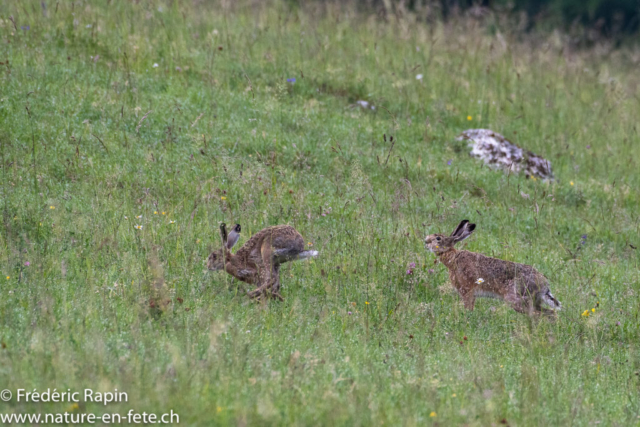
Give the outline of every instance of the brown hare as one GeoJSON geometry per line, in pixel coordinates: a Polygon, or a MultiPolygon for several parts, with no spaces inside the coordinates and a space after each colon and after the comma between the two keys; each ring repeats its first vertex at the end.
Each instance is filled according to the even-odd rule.
{"type": "Polygon", "coordinates": [[[484,255],[464,250],[459,251],[454,248],[455,244],[471,236],[475,228],[475,224],[470,224],[468,220],[463,220],[449,237],[438,233],[425,237],[425,247],[435,254],[448,269],[451,282],[460,295],[466,309],[473,310],[476,297],[485,297],[501,299],[510,304],[512,308],[519,312],[530,314],[536,313],[553,314],[555,310],[561,310],[561,304],[550,292],[547,279],[539,272],[531,266],[488,257],[484,255]],[[542,307],[543,304],[548,306],[551,310],[542,307]]]}
{"type": "Polygon", "coordinates": [[[208,259],[208,269],[214,271],[223,269],[229,274],[246,283],[256,285],[258,288],[248,293],[250,297],[254,298],[266,295],[282,300],[283,299],[279,292],[280,284],[279,269],[281,264],[293,260],[299,260],[317,256],[318,251],[305,250],[304,239],[293,227],[286,225],[279,225],[266,228],[253,235],[235,254],[231,254],[231,248],[237,243],[241,229],[240,225],[236,224],[228,234],[224,223],[219,227],[223,244],[222,248],[211,253],[208,259]]]}

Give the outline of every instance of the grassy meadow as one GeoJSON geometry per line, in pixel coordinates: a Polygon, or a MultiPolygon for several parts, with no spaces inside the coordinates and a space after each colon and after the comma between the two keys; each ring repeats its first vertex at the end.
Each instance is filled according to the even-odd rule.
{"type": "Polygon", "coordinates": [[[0,232],[0,389],[125,390],[130,401],[112,405],[0,402],[1,413],[175,411],[183,425],[640,425],[640,173],[640,50],[632,46],[615,49],[606,40],[579,51],[561,32],[523,34],[499,16],[456,18],[445,24],[406,13],[369,13],[347,6],[312,4],[302,7],[283,2],[115,1],[0,1],[0,140],[2,225],[0,232]],[[478,299],[474,312],[465,311],[442,266],[422,247],[425,234],[450,231],[465,217],[477,224],[477,232],[460,247],[534,266],[550,279],[552,292],[565,306],[556,321],[527,318],[497,300],[478,299]],[[263,226],[292,224],[321,256],[311,261],[285,264],[282,269],[284,302],[249,302],[243,286],[221,272],[207,273],[205,259],[220,243],[218,223],[242,224],[240,245],[263,226]],[[484,168],[455,137],[467,128],[489,128],[551,161],[556,181],[545,182],[484,168]]]}

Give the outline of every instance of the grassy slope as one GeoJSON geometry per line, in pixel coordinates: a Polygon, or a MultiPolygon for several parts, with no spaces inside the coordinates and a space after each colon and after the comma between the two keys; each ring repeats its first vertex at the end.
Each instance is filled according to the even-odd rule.
{"type": "MultiPolygon", "coordinates": [[[[10,388],[125,390],[130,404],[80,407],[90,412],[177,411],[183,424],[422,424],[426,423],[487,425],[505,418],[513,425],[606,424],[638,423],[639,313],[638,259],[639,229],[638,77],[632,51],[571,52],[556,35],[534,42],[490,34],[469,20],[447,26],[416,24],[409,18],[384,20],[335,8],[319,11],[174,3],[49,2],[44,14],[39,2],[0,1],[0,96],[3,228],[0,234],[0,385],[10,388]],[[469,249],[535,265],[551,279],[553,292],[566,306],[556,323],[531,321],[496,301],[480,300],[469,314],[449,286],[446,272],[421,245],[425,233],[450,230],[464,217],[478,223],[477,235],[464,244],[469,249]],[[242,222],[243,240],[267,224],[292,223],[321,254],[320,259],[283,268],[285,303],[251,304],[222,273],[206,274],[203,261],[217,241],[218,222],[242,222]],[[453,138],[467,127],[488,127],[551,159],[558,181],[550,184],[482,169],[453,138]],[[359,98],[375,103],[375,112],[352,107],[359,98]],[[149,300],[170,300],[160,315],[149,300]],[[411,261],[419,264],[411,276],[404,272],[411,261]],[[385,132],[397,141],[390,154],[385,132]],[[600,303],[588,318],[580,315],[600,303]]],[[[14,403],[1,407],[8,412],[63,411],[68,405],[14,403]]]]}

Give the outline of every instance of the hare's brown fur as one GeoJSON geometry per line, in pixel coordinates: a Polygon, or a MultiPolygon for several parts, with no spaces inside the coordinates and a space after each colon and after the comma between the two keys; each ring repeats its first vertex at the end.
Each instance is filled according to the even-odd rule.
{"type": "Polygon", "coordinates": [[[256,286],[258,288],[248,293],[252,297],[257,297],[268,294],[275,298],[282,299],[279,293],[280,283],[279,269],[281,264],[289,261],[316,256],[317,251],[305,251],[304,240],[300,234],[293,227],[286,225],[279,225],[266,228],[253,235],[234,255],[229,251],[235,242],[227,243],[232,240],[233,231],[226,238],[226,232],[223,225],[221,229],[224,245],[222,249],[212,252],[208,260],[208,269],[213,270],[223,269],[228,273],[242,281],[256,286]]]}
{"type": "Polygon", "coordinates": [[[561,305],[550,292],[548,279],[534,268],[528,265],[507,261],[464,250],[458,251],[453,247],[456,243],[470,236],[475,228],[475,224],[470,224],[466,220],[461,222],[457,229],[449,236],[438,234],[429,235],[425,240],[425,246],[437,255],[439,260],[448,268],[451,282],[460,295],[466,309],[473,310],[476,297],[491,297],[501,299],[511,305],[516,311],[524,313],[541,313],[550,314],[554,312],[542,307],[543,303],[554,309],[560,309],[561,305]]]}

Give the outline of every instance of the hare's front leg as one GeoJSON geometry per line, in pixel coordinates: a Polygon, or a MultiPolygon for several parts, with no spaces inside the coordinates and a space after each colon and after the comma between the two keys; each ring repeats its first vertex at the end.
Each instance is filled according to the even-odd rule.
{"type": "Polygon", "coordinates": [[[460,296],[463,302],[465,309],[470,311],[474,311],[475,299],[476,297],[474,291],[473,286],[468,281],[465,277],[454,270],[449,270],[449,275],[451,284],[456,290],[460,296]]]}
{"type": "Polygon", "coordinates": [[[472,289],[470,290],[460,290],[460,295],[464,305],[465,309],[472,311],[474,310],[475,300],[475,295],[472,289]]]}

